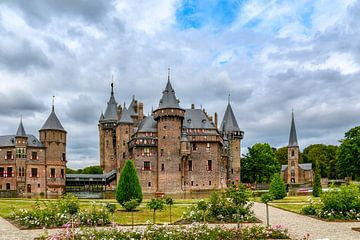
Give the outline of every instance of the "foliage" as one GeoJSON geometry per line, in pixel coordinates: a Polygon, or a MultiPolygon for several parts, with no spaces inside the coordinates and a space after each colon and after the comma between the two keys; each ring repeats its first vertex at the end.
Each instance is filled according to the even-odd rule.
{"type": "Polygon", "coordinates": [[[319,207],[319,205],[315,203],[314,202],[312,198],[310,197],[308,197],[308,202],[310,203],[306,205],[302,207],[302,208],[300,212],[301,213],[305,215],[316,215],[317,211],[319,207]]]}
{"type": "Polygon", "coordinates": [[[169,204],[169,206],[170,212],[169,210],[170,216],[170,224],[172,221],[172,205],[174,205],[174,201],[171,197],[167,197],[165,200],[165,202],[168,206],[169,204]]]}
{"type": "Polygon", "coordinates": [[[275,154],[275,156],[279,163],[283,165],[287,165],[288,163],[288,147],[286,146],[284,147],[283,147],[276,149],[275,154]]]}
{"type": "Polygon", "coordinates": [[[286,195],[286,187],[279,173],[275,173],[273,177],[270,184],[269,189],[269,193],[273,195],[274,199],[283,199],[286,195]]]}
{"type": "Polygon", "coordinates": [[[337,164],[338,170],[340,175],[344,177],[350,177],[354,178],[360,176],[360,169],[359,165],[360,161],[360,125],[351,129],[345,133],[345,139],[341,140],[341,144],[337,152],[337,164]]]}
{"type": "MultiPolygon", "coordinates": [[[[197,239],[208,240],[218,239],[227,240],[233,240],[240,239],[244,240],[263,239],[289,239],[288,231],[279,225],[272,227],[256,226],[244,227],[240,229],[233,229],[219,226],[213,227],[203,224],[193,224],[187,227],[183,226],[175,226],[175,227],[151,225],[144,229],[128,230],[121,228],[91,229],[84,229],[76,232],[74,238],[75,240],[86,239],[100,240],[101,239],[122,239],[145,240],[149,239],[168,240],[182,240],[186,239],[193,240],[197,239]]],[[[65,229],[62,233],[53,235],[41,236],[39,239],[43,240],[48,239],[56,239],[63,240],[68,239],[68,235],[65,229]]]]}
{"type": "Polygon", "coordinates": [[[153,224],[155,224],[155,212],[158,210],[163,210],[165,206],[165,202],[161,199],[158,199],[154,198],[156,199],[152,199],[148,202],[147,207],[148,205],[149,209],[152,209],[153,211],[153,224]]]}
{"type": "Polygon", "coordinates": [[[258,143],[247,149],[249,153],[245,155],[241,162],[241,169],[243,178],[242,180],[243,182],[260,183],[265,183],[269,182],[271,178],[274,173],[280,172],[280,164],[276,158],[273,150],[268,143],[258,143]]]}
{"type": "Polygon", "coordinates": [[[336,178],[336,151],[338,147],[337,146],[320,144],[312,144],[304,149],[302,156],[305,163],[312,163],[314,167],[316,164],[319,169],[320,176],[324,178],[336,178]]]}
{"type": "Polygon", "coordinates": [[[137,199],[132,199],[130,200],[125,202],[123,206],[124,206],[124,208],[128,211],[132,211],[136,209],[137,206],[138,208],[139,204],[139,200],[137,199]]]}
{"type": "Polygon", "coordinates": [[[312,195],[315,197],[319,197],[322,192],[321,180],[320,171],[320,170],[317,164],[315,166],[315,170],[314,174],[315,176],[314,180],[313,187],[312,195]]]}
{"type": "Polygon", "coordinates": [[[127,160],[121,172],[119,183],[118,183],[116,191],[116,200],[124,207],[125,202],[127,202],[133,199],[137,199],[138,205],[142,202],[143,196],[141,186],[139,180],[133,161],[129,160],[127,160]]]}
{"type": "Polygon", "coordinates": [[[36,202],[33,208],[29,210],[24,209],[14,210],[10,216],[16,223],[24,227],[30,228],[47,227],[59,227],[69,223],[73,220],[76,225],[85,226],[89,225],[93,226],[97,226],[109,224],[109,212],[105,206],[96,207],[94,202],[90,209],[79,210],[79,204],[77,198],[70,194],[66,194],[60,199],[56,201],[46,202],[36,202]]]}
{"type": "Polygon", "coordinates": [[[106,206],[106,209],[110,212],[108,213],[114,214],[116,210],[116,205],[111,203],[106,203],[105,208],[106,206]]]}
{"type": "Polygon", "coordinates": [[[102,174],[103,172],[102,168],[99,166],[89,166],[82,169],[73,169],[67,168],[66,171],[67,174],[102,174]]]}
{"type": "Polygon", "coordinates": [[[261,197],[261,202],[267,204],[274,199],[274,196],[270,193],[265,193],[267,194],[262,194],[261,197]]]}
{"type": "Polygon", "coordinates": [[[250,198],[251,194],[250,190],[246,188],[241,184],[233,184],[227,188],[225,192],[221,193],[213,192],[208,201],[202,200],[197,203],[198,204],[192,206],[184,213],[183,218],[189,221],[197,222],[205,220],[211,222],[215,222],[219,221],[226,222],[233,222],[239,214],[242,221],[256,221],[252,210],[253,202],[250,202],[250,198]]]}

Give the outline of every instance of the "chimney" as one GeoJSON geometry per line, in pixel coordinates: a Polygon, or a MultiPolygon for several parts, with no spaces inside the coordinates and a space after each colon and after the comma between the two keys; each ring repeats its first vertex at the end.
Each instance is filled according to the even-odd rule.
{"type": "Polygon", "coordinates": [[[191,109],[195,109],[195,104],[193,102],[191,105],[191,109]]]}
{"type": "Polygon", "coordinates": [[[216,128],[218,128],[218,115],[216,111],[214,115],[215,122],[216,123],[214,123],[216,128]]]}

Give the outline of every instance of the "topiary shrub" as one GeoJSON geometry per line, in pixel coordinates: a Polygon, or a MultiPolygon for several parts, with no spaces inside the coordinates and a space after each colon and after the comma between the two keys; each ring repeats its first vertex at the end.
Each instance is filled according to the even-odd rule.
{"type": "Polygon", "coordinates": [[[127,160],[121,172],[119,183],[118,183],[116,191],[116,200],[124,207],[125,207],[125,203],[133,199],[136,199],[138,203],[139,206],[142,201],[143,197],[141,186],[139,180],[133,161],[129,160],[127,160]]]}
{"type": "Polygon", "coordinates": [[[281,174],[274,174],[271,181],[269,188],[269,193],[273,195],[274,199],[283,199],[286,195],[286,187],[280,175],[281,174]]]}
{"type": "Polygon", "coordinates": [[[315,170],[315,176],[314,180],[313,187],[312,195],[315,197],[319,197],[322,192],[321,181],[321,177],[320,172],[318,166],[315,170]]]}

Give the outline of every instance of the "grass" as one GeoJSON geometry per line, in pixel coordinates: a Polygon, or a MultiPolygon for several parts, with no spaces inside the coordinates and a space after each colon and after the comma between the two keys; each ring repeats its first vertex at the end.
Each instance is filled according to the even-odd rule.
{"type": "Polygon", "coordinates": [[[297,213],[300,213],[301,210],[304,205],[307,205],[304,203],[289,203],[285,204],[281,203],[272,203],[268,205],[279,208],[285,210],[297,213]]]}
{"type": "MultiPolygon", "coordinates": [[[[4,218],[8,217],[14,209],[32,209],[35,205],[36,199],[22,199],[17,198],[13,199],[0,199],[0,216],[4,218]]],[[[91,199],[81,199],[79,201],[81,209],[91,208],[92,201],[96,203],[94,204],[111,203],[116,204],[117,209],[114,215],[115,222],[121,224],[131,224],[131,213],[126,211],[113,199],[109,200],[99,199],[95,200],[91,199]]],[[[187,210],[187,208],[199,200],[193,199],[174,199],[175,203],[172,207],[172,223],[181,220],[182,213],[187,210]]],[[[149,221],[152,222],[153,216],[153,210],[148,209],[146,205],[149,199],[145,199],[142,203],[133,214],[134,214],[134,224],[145,224],[149,221]]],[[[162,224],[163,223],[170,223],[169,205],[164,210],[156,212],[156,223],[162,224]]],[[[49,199],[38,199],[40,202],[53,201],[49,199]]]]}

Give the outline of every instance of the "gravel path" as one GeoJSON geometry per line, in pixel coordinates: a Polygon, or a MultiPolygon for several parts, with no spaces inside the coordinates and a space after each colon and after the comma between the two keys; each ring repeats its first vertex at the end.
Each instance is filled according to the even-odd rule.
{"type": "MultiPolygon", "coordinates": [[[[309,217],[293,213],[283,210],[269,206],[269,210],[270,222],[271,225],[281,225],[288,228],[292,238],[297,239],[302,239],[306,234],[310,233],[310,239],[347,240],[360,240],[360,232],[355,231],[351,230],[352,227],[356,227],[360,228],[360,222],[327,222],[319,220],[309,217]]],[[[264,204],[260,203],[254,203],[254,211],[256,216],[266,224],[266,209],[264,204]]]]}

